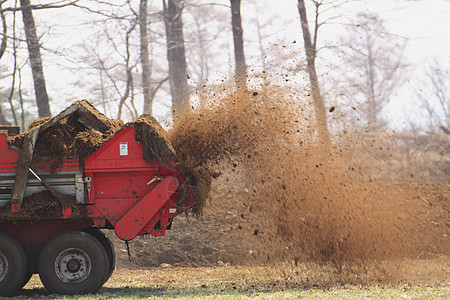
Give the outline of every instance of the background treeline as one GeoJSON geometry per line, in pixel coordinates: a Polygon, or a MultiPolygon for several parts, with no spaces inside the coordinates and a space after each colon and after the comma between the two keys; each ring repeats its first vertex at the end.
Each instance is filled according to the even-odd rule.
{"type": "Polygon", "coordinates": [[[184,110],[208,100],[205,92],[232,88],[242,92],[254,90],[262,91],[269,86],[290,90],[297,89],[305,93],[300,98],[314,113],[317,136],[326,145],[340,142],[343,133],[358,136],[358,145],[371,150],[373,160],[361,158],[373,167],[381,154],[374,145],[392,143],[390,159],[385,158],[398,172],[380,175],[403,180],[435,180],[449,182],[450,106],[448,99],[449,78],[449,61],[441,57],[433,57],[418,75],[412,75],[415,68],[408,60],[408,39],[390,32],[382,16],[367,10],[363,1],[299,0],[288,3],[297,14],[295,18],[274,15],[272,1],[245,0],[153,0],[119,1],[56,0],[50,1],[0,0],[0,123],[18,125],[25,129],[34,118],[51,116],[79,98],[86,98],[109,117],[133,120],[143,113],[153,114],[160,120],[170,123],[184,110]],[[390,100],[403,96],[404,106],[398,110],[404,122],[399,126],[388,111],[390,100]],[[333,35],[323,29],[332,26],[340,29],[333,35]],[[428,175],[417,179],[410,168],[428,175]],[[287,29],[296,28],[295,39],[287,29]]]}

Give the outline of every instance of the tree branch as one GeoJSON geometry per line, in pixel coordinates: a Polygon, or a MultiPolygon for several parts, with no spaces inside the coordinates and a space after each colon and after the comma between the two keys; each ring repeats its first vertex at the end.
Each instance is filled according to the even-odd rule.
{"type": "Polygon", "coordinates": [[[2,9],[0,7],[0,13],[7,12],[12,12],[21,11],[25,9],[37,10],[44,9],[61,8],[74,5],[81,0],[70,1],[72,2],[65,3],[66,1],[62,0],[64,1],[60,1],[49,4],[29,5],[27,5],[19,7],[10,7],[2,9]],[[62,4],[57,4],[59,3],[64,3],[62,4]]]}
{"type": "MultiPolygon", "coordinates": [[[[2,24],[3,31],[2,34],[2,40],[0,46],[0,60],[4,54],[6,50],[7,44],[7,29],[6,18],[3,11],[1,11],[0,12],[0,13],[2,24]]],[[[4,2],[4,1],[0,3],[0,10],[1,10],[1,7],[4,2]]]]}

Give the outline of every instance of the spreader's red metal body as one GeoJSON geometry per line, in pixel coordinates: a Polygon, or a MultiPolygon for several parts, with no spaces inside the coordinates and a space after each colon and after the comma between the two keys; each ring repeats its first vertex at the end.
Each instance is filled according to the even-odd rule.
{"type": "MultiPolygon", "coordinates": [[[[177,167],[175,159],[163,165],[155,159],[151,163],[143,159],[143,146],[135,140],[135,129],[131,127],[125,127],[110,140],[86,160],[84,166],[80,166],[78,161],[64,161],[58,173],[52,176],[57,178],[59,174],[75,174],[74,181],[75,189],[84,188],[84,202],[77,199],[80,213],[67,215],[62,212],[60,219],[72,224],[90,223],[97,228],[104,229],[114,229],[119,238],[126,241],[131,240],[140,235],[151,234],[155,236],[163,236],[173,218],[196,204],[194,196],[185,179],[177,167]]],[[[0,174],[12,175],[16,172],[19,156],[16,150],[9,149],[6,141],[6,134],[2,133],[0,137],[1,168],[0,174]]],[[[45,165],[32,164],[32,168],[42,177],[49,175],[51,162],[45,165]]],[[[43,220],[38,216],[28,216],[33,223],[59,220],[43,220]]],[[[31,231],[37,228],[36,232],[31,232],[35,238],[43,234],[37,225],[31,227],[31,231]]],[[[20,223],[27,220],[16,219],[14,213],[8,213],[9,218],[20,223]]],[[[0,228],[11,225],[0,220],[0,228]]],[[[5,206],[2,210],[7,210],[9,206],[5,206]]]]}
{"type": "MultiPolygon", "coordinates": [[[[14,176],[18,168],[19,152],[7,146],[7,132],[0,132],[0,276],[2,271],[1,235],[5,234],[18,242],[23,248],[27,262],[26,266],[27,274],[40,273],[43,248],[54,240],[56,236],[69,232],[91,232],[92,228],[101,229],[113,229],[118,237],[126,242],[138,236],[150,234],[156,236],[162,236],[171,227],[172,219],[196,204],[194,194],[176,164],[175,158],[161,163],[155,159],[149,162],[143,158],[143,145],[135,141],[135,127],[124,127],[81,165],[77,160],[64,160],[55,174],[51,172],[52,161],[45,163],[32,161],[31,168],[41,177],[45,179],[57,190],[76,199],[76,209],[62,209],[59,217],[21,216],[21,206],[9,204],[14,176]]],[[[29,173],[24,197],[44,190],[41,184],[29,173]]],[[[78,278],[81,271],[76,269],[72,272],[67,261],[66,274],[62,271],[62,286],[72,288],[67,282],[78,278]]],[[[108,242],[95,231],[94,235],[106,249],[109,259],[109,268],[114,268],[114,262],[110,260],[114,255],[108,242]]],[[[61,293],[72,293],[69,289],[49,288],[43,279],[44,284],[49,290],[61,293]]],[[[74,293],[93,292],[92,288],[82,288],[83,281],[74,293]]],[[[79,264],[88,261],[80,258],[79,264]]],[[[80,253],[72,257],[83,257],[80,253]]]]}
{"type": "Polygon", "coordinates": [[[192,192],[186,183],[185,179],[176,166],[175,160],[170,166],[164,166],[155,160],[149,163],[143,159],[143,146],[135,141],[134,127],[127,127],[114,136],[111,140],[89,158],[85,164],[85,180],[89,185],[86,189],[86,199],[88,216],[92,218],[96,227],[103,228],[113,226],[118,237],[124,240],[130,240],[139,235],[150,234],[157,236],[164,235],[167,226],[172,218],[190,208],[196,203],[192,192]]]}

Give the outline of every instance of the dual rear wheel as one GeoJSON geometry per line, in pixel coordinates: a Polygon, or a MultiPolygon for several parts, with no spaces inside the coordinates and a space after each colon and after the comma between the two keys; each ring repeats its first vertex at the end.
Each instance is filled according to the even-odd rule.
{"type": "Polygon", "coordinates": [[[109,267],[106,278],[105,282],[110,278],[115,268],[115,250],[114,246],[111,241],[105,233],[98,229],[93,227],[91,227],[83,231],[90,234],[96,238],[102,245],[106,251],[108,258],[109,267]]]}
{"type": "Polygon", "coordinates": [[[22,284],[26,276],[26,265],[27,267],[26,257],[23,248],[16,240],[6,233],[0,232],[0,296],[9,296],[22,287],[22,284]]]}
{"type": "Polygon", "coordinates": [[[71,295],[78,294],[95,293],[110,277],[114,268],[114,249],[108,238],[98,229],[90,228],[87,232],[79,231],[72,231],[64,232],[52,238],[44,247],[41,252],[38,265],[38,271],[42,282],[48,291],[52,293],[71,295]]]}
{"type": "MultiPolygon", "coordinates": [[[[42,282],[48,291],[52,293],[71,295],[78,294],[95,293],[110,277],[115,267],[115,261],[114,246],[103,232],[95,228],[90,228],[83,231],[67,231],[53,237],[45,244],[40,253],[38,264],[38,271],[42,282]]],[[[25,285],[33,275],[27,271],[27,263],[26,256],[22,247],[17,241],[6,233],[0,232],[0,296],[10,296],[25,285]]]]}

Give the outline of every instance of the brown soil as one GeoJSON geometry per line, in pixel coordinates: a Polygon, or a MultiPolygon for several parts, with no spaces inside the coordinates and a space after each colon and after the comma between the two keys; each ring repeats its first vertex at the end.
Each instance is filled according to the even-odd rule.
{"type": "MultiPolygon", "coordinates": [[[[62,209],[63,205],[61,201],[54,196],[50,191],[45,190],[38,193],[32,195],[23,199],[21,206],[21,210],[17,213],[10,213],[10,210],[8,209],[0,215],[0,219],[5,220],[34,220],[38,217],[41,219],[51,219],[58,218],[62,216],[62,209]]],[[[74,204],[76,200],[72,197],[67,195],[62,195],[67,199],[66,201],[74,204]]],[[[73,209],[77,209],[71,205],[73,209]]]]}
{"type": "MultiPolygon", "coordinates": [[[[447,257],[450,252],[449,233],[449,213],[450,184],[420,184],[404,182],[374,182],[372,174],[365,174],[353,158],[360,156],[368,149],[354,147],[355,136],[342,138],[352,142],[343,142],[325,150],[316,140],[308,110],[299,104],[299,95],[273,92],[262,93],[258,91],[253,93],[209,96],[210,102],[181,117],[169,134],[169,138],[179,157],[191,167],[212,170],[210,174],[222,174],[213,181],[211,196],[204,204],[201,216],[197,219],[191,218],[189,222],[179,217],[166,237],[137,239],[131,243],[132,262],[137,266],[157,266],[163,263],[200,266],[216,264],[220,261],[233,264],[270,264],[288,261],[296,263],[310,262],[334,266],[339,271],[356,268],[362,270],[386,260],[426,259],[447,257]]],[[[123,246],[118,243],[120,263],[130,265],[123,246]]]]}
{"type": "MultiPolygon", "coordinates": [[[[365,262],[389,259],[418,258],[438,258],[449,253],[448,197],[449,185],[423,185],[405,183],[376,185],[371,186],[382,190],[381,195],[391,194],[387,199],[375,207],[375,212],[364,212],[360,210],[373,209],[372,204],[362,205],[347,216],[345,211],[336,211],[330,220],[325,210],[316,214],[307,206],[300,211],[294,207],[292,213],[277,214],[278,204],[262,212],[259,204],[254,200],[253,191],[246,189],[227,188],[215,186],[210,199],[200,218],[186,217],[178,217],[174,222],[172,230],[167,232],[165,237],[143,237],[130,242],[132,261],[136,267],[157,266],[166,263],[177,265],[202,266],[216,265],[220,261],[234,265],[239,264],[271,263],[284,261],[335,262],[365,262]],[[388,204],[402,194],[407,197],[398,203],[406,207],[397,213],[392,211],[398,204],[388,204]],[[358,213],[364,214],[365,218],[363,223],[358,223],[362,217],[358,217],[358,213]],[[349,223],[345,226],[341,224],[345,219],[349,223]],[[405,221],[406,216],[412,219],[405,221]],[[413,224],[414,228],[406,226],[413,224]]],[[[124,244],[117,240],[116,245],[122,266],[129,266],[124,244]]],[[[113,231],[109,235],[114,238],[113,231]]]]}
{"type": "Polygon", "coordinates": [[[167,133],[155,118],[147,114],[144,114],[139,117],[137,121],[126,124],[126,126],[133,127],[135,128],[135,136],[136,140],[143,145],[144,150],[143,154],[145,160],[149,162],[155,159],[167,167],[171,167],[172,160],[176,155],[174,150],[167,137],[167,133]]]}
{"type": "MultiPolygon", "coordinates": [[[[79,159],[81,163],[108,141],[113,136],[120,130],[125,127],[134,127],[136,130],[136,140],[144,145],[144,159],[151,161],[155,159],[169,167],[172,162],[171,160],[175,157],[175,152],[170,143],[167,137],[167,133],[157,121],[149,115],[143,115],[139,117],[137,121],[131,122],[124,125],[121,120],[112,120],[103,115],[85,100],[73,102],[72,106],[80,106],[83,110],[72,113],[45,129],[40,131],[36,141],[33,158],[33,161],[55,161],[58,167],[61,163],[63,159],[79,159]]],[[[53,119],[50,118],[42,118],[31,123],[29,129],[23,133],[18,135],[8,137],[9,146],[22,149],[24,136],[37,126],[41,126],[53,119]]],[[[52,171],[56,171],[55,167],[52,171]]]]}
{"type": "MultiPolygon", "coordinates": [[[[82,162],[112,137],[122,126],[123,122],[119,120],[111,120],[99,112],[86,100],[73,102],[72,106],[78,106],[82,109],[65,117],[45,130],[39,132],[34,149],[33,161],[53,161],[52,171],[55,172],[61,165],[63,159],[78,159],[82,162]],[[87,124],[86,115],[89,115],[89,120],[95,124],[87,124]],[[96,129],[90,129],[95,125],[96,129]]],[[[50,118],[42,118],[31,123],[29,129],[22,134],[8,137],[9,146],[21,149],[24,137],[29,132],[35,127],[43,125],[53,119],[50,118]]]]}

